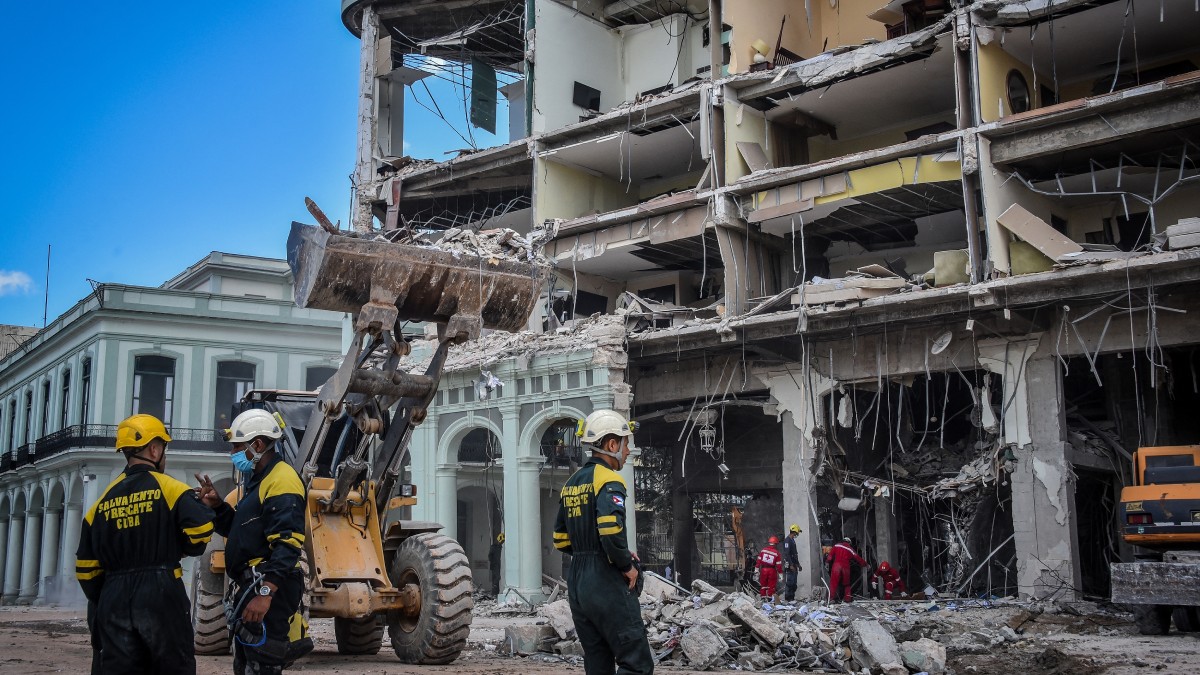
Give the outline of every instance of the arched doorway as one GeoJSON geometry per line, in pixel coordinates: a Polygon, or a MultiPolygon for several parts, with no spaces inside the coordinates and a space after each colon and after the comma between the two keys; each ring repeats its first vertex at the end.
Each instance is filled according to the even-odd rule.
{"type": "MultiPolygon", "coordinates": [[[[490,548],[496,537],[503,529],[503,517],[500,500],[495,490],[485,485],[475,485],[461,486],[457,492],[457,530],[458,540],[467,555],[476,589],[489,589],[493,586],[488,557],[490,548]]],[[[463,477],[460,473],[460,486],[463,477]]]]}

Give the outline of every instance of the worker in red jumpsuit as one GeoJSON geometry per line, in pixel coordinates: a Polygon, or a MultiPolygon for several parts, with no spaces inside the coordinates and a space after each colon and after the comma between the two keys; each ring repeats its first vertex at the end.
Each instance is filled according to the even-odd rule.
{"type": "Polygon", "coordinates": [[[893,592],[898,590],[902,597],[908,597],[906,587],[897,570],[891,567],[888,561],[883,561],[878,567],[872,576],[871,583],[872,589],[878,589],[879,581],[883,582],[882,598],[890,601],[893,597],[893,592]]]}
{"type": "Polygon", "coordinates": [[[771,536],[766,547],[757,555],[756,566],[759,572],[760,596],[763,600],[774,600],[778,578],[782,572],[783,564],[783,559],[776,547],[779,537],[771,536]]]}
{"type": "Polygon", "coordinates": [[[862,567],[866,567],[867,563],[855,550],[849,537],[845,537],[842,541],[832,546],[826,557],[826,562],[830,564],[831,573],[830,580],[830,602],[835,601],[841,588],[846,603],[852,602],[850,565],[851,561],[862,567]]]}

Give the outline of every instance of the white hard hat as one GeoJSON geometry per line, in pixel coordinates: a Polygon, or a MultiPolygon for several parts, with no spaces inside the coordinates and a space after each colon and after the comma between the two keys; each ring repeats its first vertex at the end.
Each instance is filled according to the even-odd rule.
{"type": "Polygon", "coordinates": [[[595,411],[586,418],[581,437],[582,442],[586,444],[595,444],[608,435],[613,435],[625,437],[633,435],[633,431],[629,422],[622,415],[612,410],[605,409],[595,411]]]}
{"type": "Polygon", "coordinates": [[[226,437],[230,442],[239,443],[247,443],[260,436],[276,440],[282,437],[282,425],[274,415],[262,409],[251,409],[243,412],[234,419],[230,428],[226,430],[226,437]]]}

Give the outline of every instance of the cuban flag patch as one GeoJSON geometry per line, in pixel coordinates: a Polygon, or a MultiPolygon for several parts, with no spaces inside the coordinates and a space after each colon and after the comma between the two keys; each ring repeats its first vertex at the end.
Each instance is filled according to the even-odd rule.
{"type": "Polygon", "coordinates": [[[618,495],[612,495],[612,499],[614,504],[619,507],[624,507],[625,503],[625,497],[618,495]]]}

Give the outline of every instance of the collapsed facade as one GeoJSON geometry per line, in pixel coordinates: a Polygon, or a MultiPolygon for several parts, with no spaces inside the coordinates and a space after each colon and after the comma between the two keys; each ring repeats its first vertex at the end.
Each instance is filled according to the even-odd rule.
{"type": "Polygon", "coordinates": [[[536,603],[544,572],[560,576],[549,534],[556,493],[579,450],[571,447],[573,422],[598,407],[615,407],[642,421],[640,469],[633,472],[640,554],[652,566],[730,584],[742,573],[745,551],[798,522],[804,593],[822,589],[821,547],[845,535],[857,539],[868,558],[898,565],[910,587],[973,595],[1107,596],[1107,563],[1132,554],[1117,538],[1116,494],[1129,479],[1129,453],[1140,446],[1197,442],[1200,430],[1186,411],[1200,399],[1194,365],[1199,246],[1200,56],[1193,40],[1200,14],[1192,4],[1143,0],[830,0],[477,0],[343,0],[342,21],[363,42],[354,228],[483,231],[505,227],[544,244],[554,272],[526,333],[465,348],[449,369],[430,419],[414,438],[412,472],[426,486],[421,515],[449,524],[482,574],[489,540],[506,531],[504,586],[536,603]],[[436,163],[404,154],[404,106],[428,100],[425,77],[448,79],[459,89],[473,125],[494,130],[500,98],[508,102],[509,142],[436,163]]]}

